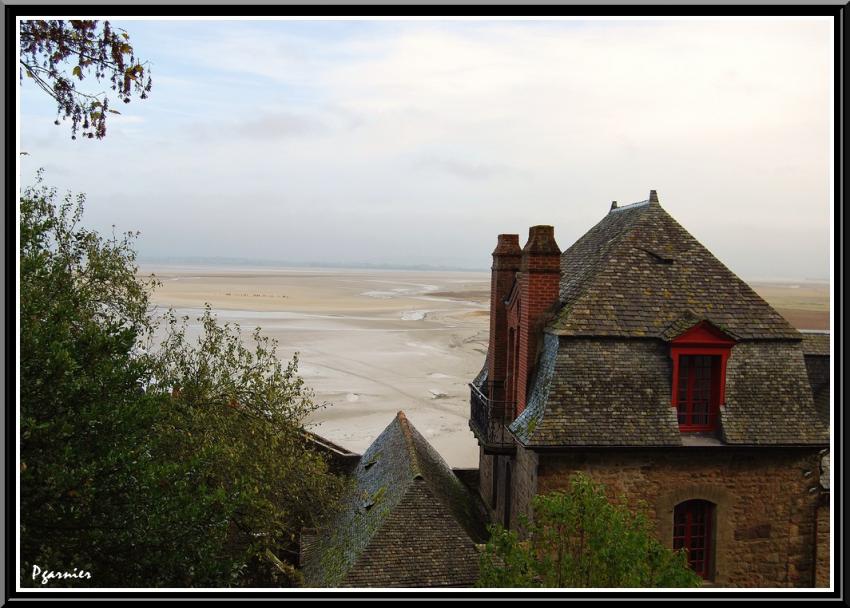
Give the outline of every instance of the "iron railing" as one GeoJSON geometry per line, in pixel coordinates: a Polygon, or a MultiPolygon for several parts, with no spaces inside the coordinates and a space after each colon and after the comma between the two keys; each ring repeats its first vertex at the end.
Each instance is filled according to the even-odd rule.
{"type": "Polygon", "coordinates": [[[515,403],[507,401],[491,399],[491,396],[502,396],[504,387],[499,383],[488,382],[483,385],[484,390],[470,383],[470,427],[485,450],[505,450],[513,447],[512,435],[506,427],[512,422],[515,410],[515,403]]]}

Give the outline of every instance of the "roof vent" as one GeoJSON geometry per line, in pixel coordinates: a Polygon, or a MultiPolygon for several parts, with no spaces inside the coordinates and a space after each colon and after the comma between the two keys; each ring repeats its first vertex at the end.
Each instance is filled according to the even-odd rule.
{"type": "Polygon", "coordinates": [[[638,249],[648,254],[653,258],[655,262],[668,265],[673,264],[675,260],[671,257],[662,253],[646,248],[639,247],[638,249]]]}

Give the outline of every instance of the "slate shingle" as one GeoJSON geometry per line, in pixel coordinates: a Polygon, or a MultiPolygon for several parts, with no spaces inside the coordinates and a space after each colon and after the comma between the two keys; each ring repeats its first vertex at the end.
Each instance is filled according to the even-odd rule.
{"type": "Polygon", "coordinates": [[[656,340],[627,340],[607,338],[567,338],[550,335],[545,336],[538,374],[526,409],[511,425],[511,430],[526,447],[563,446],[668,445],[677,446],[682,444],[675,413],[670,403],[671,387],[671,365],[664,343],[656,340]]]}

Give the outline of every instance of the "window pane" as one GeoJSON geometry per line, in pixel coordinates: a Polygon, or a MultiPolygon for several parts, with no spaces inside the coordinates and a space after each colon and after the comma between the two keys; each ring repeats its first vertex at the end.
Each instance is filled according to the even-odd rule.
{"type": "Polygon", "coordinates": [[[712,355],[681,355],[679,359],[679,373],[677,391],[677,408],[678,420],[680,425],[710,427],[714,425],[715,405],[712,400],[712,395],[719,391],[714,390],[713,384],[719,381],[719,365],[720,357],[712,355]]]}
{"type": "Polygon", "coordinates": [[[712,539],[710,522],[713,505],[709,502],[701,500],[691,500],[678,504],[674,510],[674,534],[673,543],[674,549],[684,548],[687,552],[689,566],[696,572],[705,578],[709,576],[710,552],[712,539]]]}

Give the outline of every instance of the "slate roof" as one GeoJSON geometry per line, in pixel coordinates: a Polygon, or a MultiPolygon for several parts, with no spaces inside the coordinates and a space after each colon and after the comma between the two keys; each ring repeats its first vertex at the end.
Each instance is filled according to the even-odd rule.
{"type": "Polygon", "coordinates": [[[338,474],[350,474],[359,461],[361,455],[350,451],[350,450],[312,432],[308,431],[304,431],[305,436],[313,448],[323,453],[328,457],[331,471],[338,474]]]}
{"type": "Polygon", "coordinates": [[[805,358],[805,362],[812,391],[815,407],[824,424],[829,423],[832,402],[831,398],[830,383],[831,362],[830,353],[830,332],[819,332],[809,331],[801,332],[803,336],[802,347],[805,358]]]}
{"type": "Polygon", "coordinates": [[[394,587],[473,586],[478,576],[478,552],[474,544],[484,541],[485,533],[479,513],[479,503],[428,442],[409,422],[401,411],[367,450],[354,471],[355,488],[339,512],[302,551],[302,568],[308,586],[341,587],[394,587]]]}
{"type": "MultiPolygon", "coordinates": [[[[509,428],[525,447],[614,446],[682,446],[683,442],[671,400],[672,367],[666,345],[658,340],[627,340],[608,338],[579,338],[559,337],[550,334],[545,336],[537,373],[526,408],[509,428]]],[[[828,443],[828,418],[821,415],[813,396],[799,343],[754,341],[736,344],[729,359],[726,376],[726,403],[721,409],[720,426],[722,439],[726,444],[747,445],[820,445],[828,443]]]]}
{"type": "Polygon", "coordinates": [[[560,310],[546,330],[557,335],[597,336],[659,337],[686,313],[707,319],[725,331],[742,339],[800,339],[800,335],[788,322],[673,219],[655,199],[609,211],[605,217],[562,254],[561,261],[560,310]]]}
{"type": "Polygon", "coordinates": [[[583,446],[682,446],[683,442],[671,400],[672,364],[667,343],[700,321],[708,321],[735,340],[726,369],[726,402],[720,413],[720,439],[730,445],[820,445],[828,442],[829,430],[814,401],[803,350],[823,351],[823,339],[802,335],[663,210],[654,197],[647,201],[610,211],[607,216],[561,255],[561,307],[547,327],[525,409],[509,427],[521,444],[531,448],[583,446]]]}
{"type": "Polygon", "coordinates": [[[803,340],[802,345],[803,351],[805,355],[822,356],[830,357],[830,336],[829,332],[821,332],[805,331],[801,333],[803,340]]]}
{"type": "Polygon", "coordinates": [[[534,385],[525,409],[509,428],[526,447],[570,446],[659,445],[682,445],[677,419],[670,402],[671,388],[671,365],[666,346],[658,340],[629,341],[606,338],[565,339],[550,334],[544,336],[544,344],[534,385]]]}

